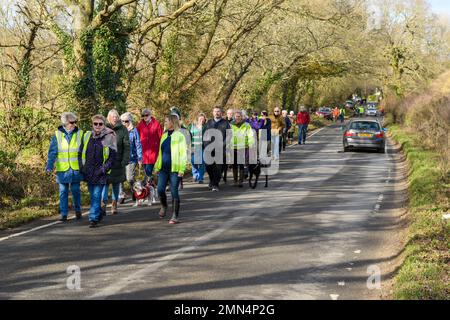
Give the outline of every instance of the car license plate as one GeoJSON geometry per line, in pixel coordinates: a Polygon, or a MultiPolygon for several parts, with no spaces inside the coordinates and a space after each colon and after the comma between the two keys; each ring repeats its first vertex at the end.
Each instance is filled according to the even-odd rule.
{"type": "Polygon", "coordinates": [[[369,133],[359,133],[358,136],[361,137],[372,137],[373,135],[369,133]]]}

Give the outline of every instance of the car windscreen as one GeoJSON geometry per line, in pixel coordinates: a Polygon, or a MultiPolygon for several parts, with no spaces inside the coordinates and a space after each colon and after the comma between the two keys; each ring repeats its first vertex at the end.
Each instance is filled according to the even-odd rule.
{"type": "Polygon", "coordinates": [[[364,131],[374,131],[372,132],[380,131],[380,127],[378,123],[374,122],[356,121],[358,122],[352,122],[349,129],[353,130],[364,131]]]}

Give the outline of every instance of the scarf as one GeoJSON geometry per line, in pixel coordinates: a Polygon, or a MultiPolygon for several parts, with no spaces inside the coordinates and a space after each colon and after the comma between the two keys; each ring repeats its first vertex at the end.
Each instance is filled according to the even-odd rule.
{"type": "Polygon", "coordinates": [[[116,133],[111,129],[107,127],[105,127],[98,133],[97,133],[93,131],[91,136],[95,139],[102,139],[102,144],[104,147],[108,147],[112,149],[117,152],[117,144],[116,133]]]}

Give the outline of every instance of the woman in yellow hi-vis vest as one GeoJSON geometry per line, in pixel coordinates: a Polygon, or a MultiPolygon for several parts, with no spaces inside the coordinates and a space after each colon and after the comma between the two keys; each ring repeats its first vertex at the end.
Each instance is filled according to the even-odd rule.
{"type": "Polygon", "coordinates": [[[85,133],[81,149],[81,160],[82,166],[81,171],[84,176],[84,180],[88,183],[88,187],[91,199],[91,203],[89,217],[91,228],[97,227],[102,218],[101,202],[103,189],[107,182],[107,177],[113,165],[117,152],[117,147],[116,136],[113,130],[106,127],[106,120],[104,116],[100,115],[94,115],[92,119],[93,130],[85,133]]]}
{"type": "Polygon", "coordinates": [[[82,130],[78,129],[77,124],[77,116],[71,112],[64,112],[61,116],[61,121],[62,125],[58,127],[51,141],[48,153],[48,159],[46,167],[46,172],[52,172],[56,168],[56,179],[59,185],[59,193],[61,221],[66,222],[69,213],[68,202],[69,190],[72,192],[73,204],[75,210],[76,218],[81,220],[81,204],[80,183],[82,180],[82,176],[80,172],[79,157],[79,150],[83,134],[82,130]]]}
{"type": "Polygon", "coordinates": [[[178,191],[179,185],[186,169],[187,161],[187,146],[186,139],[183,133],[180,132],[180,125],[178,115],[170,115],[165,118],[164,126],[166,130],[161,138],[158,156],[154,169],[157,174],[158,172],[158,194],[161,204],[159,215],[162,219],[166,214],[167,208],[168,206],[166,192],[165,190],[169,181],[171,191],[173,212],[169,223],[174,224],[178,223],[180,204],[180,199],[178,191]]]}

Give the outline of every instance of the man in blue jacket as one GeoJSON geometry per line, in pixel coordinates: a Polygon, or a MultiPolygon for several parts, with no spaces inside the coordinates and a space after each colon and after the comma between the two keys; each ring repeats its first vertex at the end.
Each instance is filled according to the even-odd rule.
{"type": "Polygon", "coordinates": [[[80,183],[83,179],[80,171],[79,154],[79,150],[82,143],[83,133],[77,126],[77,116],[71,112],[64,112],[61,116],[61,121],[62,125],[58,127],[51,141],[48,153],[48,159],[46,167],[46,171],[50,173],[56,168],[56,179],[59,185],[59,191],[61,222],[67,221],[68,213],[69,212],[68,203],[69,190],[72,192],[73,202],[77,219],[81,219],[81,202],[80,183]]]}

